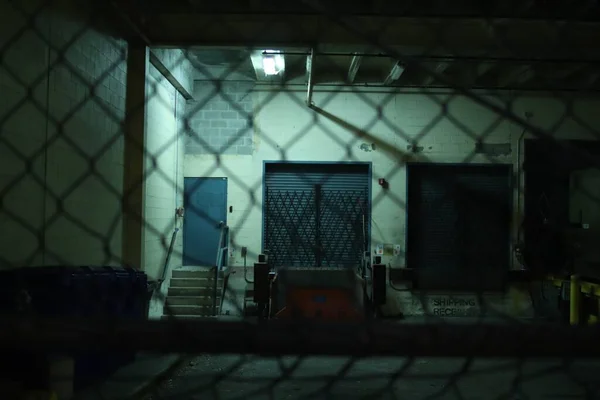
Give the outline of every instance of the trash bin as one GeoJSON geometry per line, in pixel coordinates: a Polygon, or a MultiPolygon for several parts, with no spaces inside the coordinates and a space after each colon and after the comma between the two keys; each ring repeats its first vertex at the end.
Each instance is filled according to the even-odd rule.
{"type": "MultiPolygon", "coordinates": [[[[108,317],[142,320],[147,317],[148,302],[147,289],[147,278],[145,273],[131,269],[116,267],[34,267],[0,271],[0,313],[21,315],[28,313],[41,316],[60,317],[85,317],[89,318],[108,317]]],[[[82,389],[107,377],[120,367],[132,361],[135,357],[135,351],[124,353],[114,353],[100,352],[90,349],[90,351],[67,355],[74,357],[74,386],[76,391],[82,389]]],[[[13,370],[14,374],[24,378],[29,368],[26,363],[15,360],[15,364],[24,367],[13,370]]],[[[23,355],[5,355],[11,359],[15,358],[23,359],[23,355]]],[[[32,365],[40,365],[37,360],[32,365]]]]}

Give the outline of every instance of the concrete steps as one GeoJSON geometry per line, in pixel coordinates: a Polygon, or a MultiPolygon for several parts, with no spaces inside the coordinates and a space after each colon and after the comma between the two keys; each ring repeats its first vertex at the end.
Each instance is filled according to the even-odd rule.
{"type": "MultiPolygon", "coordinates": [[[[168,289],[167,296],[201,297],[206,296],[212,296],[215,289],[211,286],[209,287],[171,287],[168,289]]],[[[219,284],[218,288],[221,286],[219,284]]]]}
{"type": "Polygon", "coordinates": [[[208,319],[212,319],[216,318],[215,316],[211,315],[171,315],[173,316],[168,315],[164,315],[160,318],[163,320],[189,320],[208,319]]]}
{"type": "MultiPolygon", "coordinates": [[[[192,287],[196,288],[201,287],[212,287],[215,281],[214,279],[194,278],[172,278],[170,282],[170,287],[177,288],[192,287]]],[[[217,285],[222,283],[223,279],[217,279],[217,285]]]]}
{"type": "MultiPolygon", "coordinates": [[[[215,278],[214,269],[207,267],[186,267],[173,270],[163,312],[163,318],[167,319],[173,317],[181,319],[210,317],[214,315],[213,301],[215,278]]],[[[223,284],[223,279],[219,276],[216,283],[217,285],[216,313],[218,314],[221,300],[221,295],[223,284]]]]}
{"type": "MultiPolygon", "coordinates": [[[[212,268],[204,267],[199,267],[196,269],[191,269],[188,267],[184,269],[177,269],[173,270],[172,274],[172,278],[177,278],[206,279],[214,279],[214,271],[212,268]]],[[[220,279],[223,276],[219,276],[220,279]]]]}
{"type": "MultiPolygon", "coordinates": [[[[212,306],[213,302],[212,300],[212,296],[168,296],[166,299],[166,305],[174,307],[177,306],[212,306]]],[[[219,301],[221,296],[217,296],[217,304],[219,301]]]]}
{"type": "MultiPolygon", "coordinates": [[[[198,306],[194,305],[178,305],[176,306],[165,306],[165,315],[184,316],[213,316],[213,310],[212,305],[202,305],[198,306]]],[[[218,312],[219,307],[217,304],[216,311],[218,312]]]]}

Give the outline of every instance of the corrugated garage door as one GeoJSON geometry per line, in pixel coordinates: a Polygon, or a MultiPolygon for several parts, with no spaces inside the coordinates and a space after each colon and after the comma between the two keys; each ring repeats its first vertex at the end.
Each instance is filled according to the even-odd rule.
{"type": "Polygon", "coordinates": [[[503,278],[510,265],[511,181],[511,165],[409,164],[407,171],[408,186],[407,245],[406,259],[408,268],[416,268],[420,288],[470,290],[477,289],[496,290],[501,288],[503,278]]]}
{"type": "Polygon", "coordinates": [[[271,265],[278,267],[353,267],[360,263],[363,252],[368,250],[367,238],[370,228],[370,164],[366,163],[339,164],[277,163],[265,163],[263,250],[268,251],[271,265]]]}

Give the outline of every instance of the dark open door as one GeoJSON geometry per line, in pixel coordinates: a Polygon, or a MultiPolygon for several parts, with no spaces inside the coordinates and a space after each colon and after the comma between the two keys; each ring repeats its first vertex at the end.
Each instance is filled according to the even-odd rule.
{"type": "Polygon", "coordinates": [[[419,285],[422,289],[459,290],[498,290],[502,288],[504,276],[510,267],[510,236],[512,200],[511,165],[425,164],[409,164],[408,169],[408,200],[406,257],[407,267],[417,269],[419,285]]]}

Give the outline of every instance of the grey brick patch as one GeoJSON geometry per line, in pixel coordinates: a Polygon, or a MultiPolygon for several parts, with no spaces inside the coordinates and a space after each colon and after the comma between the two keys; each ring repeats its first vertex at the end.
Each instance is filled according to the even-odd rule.
{"type": "Polygon", "coordinates": [[[238,146],[237,150],[237,154],[240,155],[252,155],[253,152],[253,148],[250,146],[238,146]]]}
{"type": "Polygon", "coordinates": [[[216,128],[224,128],[228,127],[228,125],[229,121],[223,120],[212,120],[208,121],[208,120],[204,122],[209,122],[211,127],[216,128]]]}
{"type": "Polygon", "coordinates": [[[251,155],[253,151],[253,117],[252,113],[254,101],[251,82],[221,82],[222,94],[216,94],[211,98],[199,109],[197,102],[191,102],[187,104],[189,115],[189,125],[192,131],[187,133],[193,136],[186,141],[186,154],[228,154],[251,155]],[[193,138],[199,138],[210,144],[211,149],[201,145],[193,138]]]}

